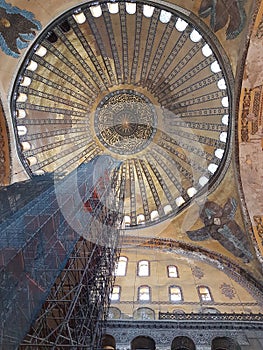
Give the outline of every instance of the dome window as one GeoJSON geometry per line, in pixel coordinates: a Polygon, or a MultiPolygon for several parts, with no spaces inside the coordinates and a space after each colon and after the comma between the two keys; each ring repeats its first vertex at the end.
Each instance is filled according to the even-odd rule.
{"type": "Polygon", "coordinates": [[[228,125],[229,121],[229,115],[224,115],[222,118],[222,122],[224,125],[228,125]]]}
{"type": "Polygon", "coordinates": [[[218,159],[222,159],[222,158],[224,154],[224,150],[222,149],[216,149],[215,154],[215,155],[218,159]]]}
{"type": "Polygon", "coordinates": [[[221,71],[221,69],[217,61],[216,61],[212,63],[211,66],[211,70],[213,73],[217,73],[221,71]]]}
{"type": "Polygon", "coordinates": [[[210,163],[208,167],[209,173],[210,171],[213,175],[215,173],[218,167],[216,164],[212,163],[211,164],[210,163]]]}
{"type": "Polygon", "coordinates": [[[208,182],[209,180],[206,176],[202,176],[201,178],[200,176],[199,183],[201,186],[205,186],[208,182]]]}
{"type": "Polygon", "coordinates": [[[31,78],[30,78],[26,76],[24,76],[20,84],[21,86],[28,87],[31,83],[31,78]]]}
{"type": "Polygon", "coordinates": [[[132,14],[131,15],[136,13],[136,3],[127,2],[126,5],[126,10],[128,14],[132,14]]]}
{"type": "Polygon", "coordinates": [[[83,12],[79,12],[75,14],[73,14],[73,16],[74,20],[79,24],[83,24],[86,20],[86,18],[83,12]]]}
{"type": "Polygon", "coordinates": [[[160,14],[160,18],[159,18],[161,22],[165,24],[169,22],[171,18],[171,13],[167,11],[163,10],[162,10],[160,14]]]}
{"type": "Polygon", "coordinates": [[[102,15],[102,10],[100,5],[96,5],[98,6],[91,6],[90,9],[91,13],[93,17],[98,18],[102,15]]]}
{"type": "Polygon", "coordinates": [[[212,51],[209,45],[207,44],[202,48],[202,52],[205,57],[208,57],[212,55],[212,51]]]}
{"type": "Polygon", "coordinates": [[[30,156],[32,157],[28,157],[27,160],[28,164],[31,166],[38,164],[36,163],[38,162],[36,157],[34,156],[30,156]]]}
{"type": "Polygon", "coordinates": [[[187,189],[187,194],[190,196],[188,197],[193,197],[197,192],[197,190],[193,187],[191,187],[187,189]]]}
{"type": "Polygon", "coordinates": [[[27,100],[27,95],[24,93],[19,93],[18,97],[16,101],[17,102],[26,102],[27,100]]]}
{"type": "Polygon", "coordinates": [[[42,46],[39,46],[37,50],[36,49],[35,54],[41,57],[44,57],[46,55],[47,51],[47,50],[44,46],[40,45],[42,46]]]}
{"type": "Polygon", "coordinates": [[[227,133],[226,132],[222,132],[220,135],[220,141],[224,142],[225,143],[226,143],[227,137],[227,133]]]}
{"type": "Polygon", "coordinates": [[[18,119],[22,119],[26,117],[26,111],[23,109],[18,109],[16,112],[16,116],[18,119]]]}
{"type": "Polygon", "coordinates": [[[183,32],[186,28],[188,25],[188,23],[182,19],[181,18],[177,18],[179,19],[177,20],[175,25],[176,29],[180,32],[183,32]]]}
{"type": "Polygon", "coordinates": [[[119,7],[118,3],[109,3],[107,4],[109,12],[112,14],[117,14],[119,11],[119,7]]]}
{"type": "Polygon", "coordinates": [[[152,6],[147,5],[143,5],[143,15],[148,18],[152,17],[154,11],[154,7],[152,6]]]}
{"type": "Polygon", "coordinates": [[[176,205],[179,207],[180,206],[184,203],[185,203],[185,201],[182,196],[178,197],[177,197],[175,201],[176,201],[176,205]]]}
{"type": "Polygon", "coordinates": [[[151,221],[154,221],[158,219],[159,218],[159,214],[157,210],[155,210],[151,212],[151,221]]]}
{"type": "Polygon", "coordinates": [[[27,68],[27,69],[31,71],[35,71],[37,69],[38,65],[35,61],[31,60],[28,65],[27,68]]]}
{"type": "Polygon", "coordinates": [[[31,146],[29,142],[21,142],[22,150],[25,151],[29,151],[31,148],[31,146]]]}
{"type": "Polygon", "coordinates": [[[202,38],[202,36],[198,33],[199,32],[195,30],[194,29],[190,35],[190,39],[194,42],[197,43],[195,42],[199,42],[202,38]]]}
{"type": "Polygon", "coordinates": [[[219,80],[217,84],[219,89],[221,90],[225,90],[226,89],[226,85],[225,78],[224,80],[223,78],[219,80]]]}
{"type": "Polygon", "coordinates": [[[229,103],[228,98],[226,95],[225,97],[223,97],[221,102],[223,107],[229,107],[229,103]]]}

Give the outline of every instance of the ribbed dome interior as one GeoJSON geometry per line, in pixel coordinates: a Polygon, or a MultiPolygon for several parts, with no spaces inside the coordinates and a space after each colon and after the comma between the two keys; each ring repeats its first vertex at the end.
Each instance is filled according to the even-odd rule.
{"type": "Polygon", "coordinates": [[[96,156],[105,154],[119,160],[115,193],[117,200],[123,203],[123,213],[126,227],[138,225],[143,226],[163,219],[178,212],[190,203],[193,197],[207,190],[208,186],[214,183],[225,161],[230,137],[230,107],[231,101],[223,60],[203,29],[194,23],[193,19],[175,9],[163,8],[153,3],[131,2],[102,2],[96,6],[85,5],[71,10],[46,28],[29,52],[19,73],[12,99],[13,116],[17,131],[17,139],[28,173],[39,174],[49,171],[63,177],[84,162],[88,162],[96,156]]]}

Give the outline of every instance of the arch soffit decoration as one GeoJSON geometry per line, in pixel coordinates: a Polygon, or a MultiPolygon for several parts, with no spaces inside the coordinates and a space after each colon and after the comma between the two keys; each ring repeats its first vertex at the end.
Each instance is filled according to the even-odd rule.
{"type": "Polygon", "coordinates": [[[5,186],[9,184],[10,183],[11,169],[10,149],[9,144],[10,141],[9,136],[8,129],[5,116],[4,113],[3,107],[1,101],[0,102],[0,186],[5,186]]]}

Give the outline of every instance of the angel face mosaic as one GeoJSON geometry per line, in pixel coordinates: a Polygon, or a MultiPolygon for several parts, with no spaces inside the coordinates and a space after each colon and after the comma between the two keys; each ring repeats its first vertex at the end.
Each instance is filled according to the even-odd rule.
{"type": "Polygon", "coordinates": [[[11,107],[22,161],[30,174],[41,174],[51,172],[67,175],[81,164],[91,160],[99,154],[108,154],[121,158],[121,163],[113,172],[117,203],[123,215],[126,227],[152,224],[177,213],[190,204],[192,199],[216,184],[223,176],[231,138],[231,91],[230,86],[233,81],[231,69],[223,50],[212,32],[192,14],[168,3],[164,6],[154,2],[102,2],[97,5],[84,4],[68,11],[45,29],[28,54],[20,70],[13,90],[11,107]]]}

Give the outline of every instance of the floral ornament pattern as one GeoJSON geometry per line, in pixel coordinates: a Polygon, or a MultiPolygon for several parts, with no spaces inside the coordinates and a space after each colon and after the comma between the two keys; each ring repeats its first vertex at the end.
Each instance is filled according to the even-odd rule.
{"type": "Polygon", "coordinates": [[[20,54],[20,50],[28,46],[30,40],[34,39],[37,30],[41,30],[41,23],[34,18],[34,14],[25,10],[22,10],[18,8],[6,3],[5,0],[0,0],[0,47],[4,53],[13,57],[18,58],[20,54]]]}
{"type": "Polygon", "coordinates": [[[204,278],[204,274],[201,268],[197,266],[193,266],[195,267],[191,267],[193,276],[197,278],[197,279],[201,279],[203,276],[204,278]]]}
{"type": "Polygon", "coordinates": [[[252,260],[252,255],[248,241],[244,233],[234,219],[237,208],[237,201],[233,198],[229,198],[223,207],[219,206],[217,203],[210,201],[206,201],[200,210],[200,218],[203,222],[205,226],[196,230],[186,232],[189,238],[194,241],[203,241],[210,238],[217,240],[222,246],[236,256],[242,259],[246,263],[252,260]]]}
{"type": "Polygon", "coordinates": [[[213,31],[216,32],[224,27],[229,23],[226,32],[226,39],[235,39],[241,32],[243,30],[246,19],[246,16],[243,3],[244,3],[244,0],[202,0],[199,10],[200,17],[207,18],[210,14],[210,25],[213,31]]]}
{"type": "Polygon", "coordinates": [[[227,298],[232,299],[235,297],[236,292],[234,288],[231,285],[224,283],[220,285],[221,293],[227,297],[227,298]]]}

